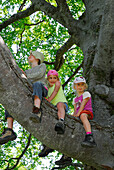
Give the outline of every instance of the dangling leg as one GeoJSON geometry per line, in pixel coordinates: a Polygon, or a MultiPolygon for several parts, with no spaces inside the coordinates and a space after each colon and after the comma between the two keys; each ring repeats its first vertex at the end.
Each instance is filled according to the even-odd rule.
{"type": "Polygon", "coordinates": [[[1,137],[0,138],[0,145],[7,143],[8,141],[12,141],[16,139],[17,137],[16,133],[13,131],[13,120],[12,116],[10,116],[8,112],[5,110],[5,116],[7,120],[8,126],[8,128],[4,129],[4,130],[1,137]]]}
{"type": "Polygon", "coordinates": [[[56,123],[55,127],[55,131],[57,131],[57,134],[64,134],[65,128],[64,121],[65,115],[65,111],[66,105],[64,103],[60,102],[57,104],[58,112],[58,117],[59,121],[56,123]]]}
{"type": "Polygon", "coordinates": [[[41,82],[35,82],[33,85],[33,104],[34,102],[33,111],[31,111],[35,114],[31,116],[30,119],[31,120],[36,123],[40,123],[41,121],[42,112],[40,107],[42,99],[42,96],[45,96],[43,95],[45,90],[46,91],[47,91],[41,82]]]}
{"type": "Polygon", "coordinates": [[[40,157],[44,157],[48,155],[50,153],[54,151],[55,150],[48,147],[45,145],[43,145],[43,149],[41,151],[38,155],[40,157]]]}
{"type": "Polygon", "coordinates": [[[96,145],[96,144],[93,138],[93,134],[91,132],[91,127],[90,123],[88,119],[88,115],[86,113],[82,113],[80,116],[80,118],[83,124],[84,128],[86,132],[85,140],[83,141],[81,145],[87,147],[95,147],[96,145]]]}

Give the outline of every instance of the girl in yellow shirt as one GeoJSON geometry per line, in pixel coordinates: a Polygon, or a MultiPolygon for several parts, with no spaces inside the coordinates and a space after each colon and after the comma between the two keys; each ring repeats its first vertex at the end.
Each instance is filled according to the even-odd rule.
{"type": "Polygon", "coordinates": [[[58,73],[56,70],[50,70],[47,75],[47,78],[49,83],[48,96],[47,100],[53,104],[53,105],[57,106],[58,112],[58,119],[59,119],[56,125],[55,126],[55,131],[57,131],[57,134],[64,134],[64,130],[65,130],[64,124],[65,112],[69,111],[68,110],[68,107],[66,98],[63,91],[61,84],[59,80],[58,73]]]}

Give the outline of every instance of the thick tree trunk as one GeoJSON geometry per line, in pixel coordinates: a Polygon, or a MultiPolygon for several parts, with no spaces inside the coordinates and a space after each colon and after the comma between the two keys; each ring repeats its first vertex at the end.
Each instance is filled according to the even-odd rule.
{"type": "Polygon", "coordinates": [[[84,36],[82,41],[80,45],[84,53],[85,58],[84,59],[84,74],[88,80],[89,86],[89,88],[92,93],[94,97],[93,99],[95,116],[96,116],[96,120],[104,125],[109,125],[114,122],[114,114],[113,110],[114,98],[114,67],[114,49],[113,51],[114,43],[114,12],[113,14],[114,6],[114,1],[102,1],[98,0],[100,1],[93,1],[89,1],[86,3],[87,9],[86,14],[84,17],[83,21],[84,21],[89,24],[84,27],[87,31],[87,32],[84,36]]]}
{"type": "Polygon", "coordinates": [[[102,168],[102,164],[109,167],[113,167],[113,155],[114,153],[112,149],[113,145],[112,130],[112,125],[110,124],[101,125],[93,121],[91,122],[94,135],[97,145],[97,147],[93,149],[81,147],[81,143],[84,138],[85,132],[81,123],[76,119],[74,120],[72,116],[67,115],[65,120],[66,124],[65,135],[57,135],[55,131],[54,132],[54,127],[57,121],[57,110],[54,106],[47,102],[48,101],[43,100],[42,106],[43,112],[42,122],[39,124],[31,122],[29,118],[32,113],[32,106],[31,89],[28,85],[27,80],[24,78],[22,73],[16,64],[9,50],[1,38],[0,41],[0,97],[0,101],[14,118],[28,131],[33,135],[39,140],[48,146],[76,159],[81,161],[87,164],[92,165],[98,169],[102,168]]]}

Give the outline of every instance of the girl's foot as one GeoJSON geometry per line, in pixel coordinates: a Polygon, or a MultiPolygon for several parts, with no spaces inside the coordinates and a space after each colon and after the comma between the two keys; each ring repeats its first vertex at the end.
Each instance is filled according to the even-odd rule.
{"type": "Polygon", "coordinates": [[[56,166],[57,165],[61,165],[68,164],[70,165],[72,162],[72,161],[71,157],[68,157],[64,155],[62,155],[61,159],[57,161],[55,161],[56,166]]]}
{"type": "Polygon", "coordinates": [[[97,146],[95,142],[92,134],[86,134],[85,139],[81,144],[83,147],[93,147],[97,146]]]}
{"type": "Polygon", "coordinates": [[[44,145],[43,144],[44,147],[38,155],[40,157],[44,157],[48,155],[50,153],[54,151],[54,149],[52,149],[44,145]]]}
{"type": "Polygon", "coordinates": [[[30,116],[30,120],[31,120],[35,123],[40,123],[41,121],[42,111],[41,113],[41,108],[39,108],[35,106],[34,105],[32,113],[34,114],[30,116]]]}
{"type": "Polygon", "coordinates": [[[64,134],[65,128],[64,121],[60,119],[56,124],[55,127],[55,131],[57,131],[57,134],[64,134]]]}

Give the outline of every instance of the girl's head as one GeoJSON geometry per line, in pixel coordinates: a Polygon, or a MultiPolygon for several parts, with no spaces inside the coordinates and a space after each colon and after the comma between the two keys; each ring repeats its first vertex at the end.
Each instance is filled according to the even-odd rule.
{"type": "Polygon", "coordinates": [[[28,58],[30,66],[32,62],[36,60],[39,66],[44,60],[44,56],[41,52],[35,51],[30,51],[30,56],[28,58]]]}
{"type": "Polygon", "coordinates": [[[59,80],[58,73],[56,70],[49,70],[49,72],[47,74],[47,78],[49,82],[49,85],[52,86],[57,82],[55,81],[58,81],[59,80]]]}
{"type": "Polygon", "coordinates": [[[86,83],[86,82],[85,78],[80,76],[81,77],[76,77],[73,83],[73,88],[78,92],[84,92],[88,87],[86,83]]]}

